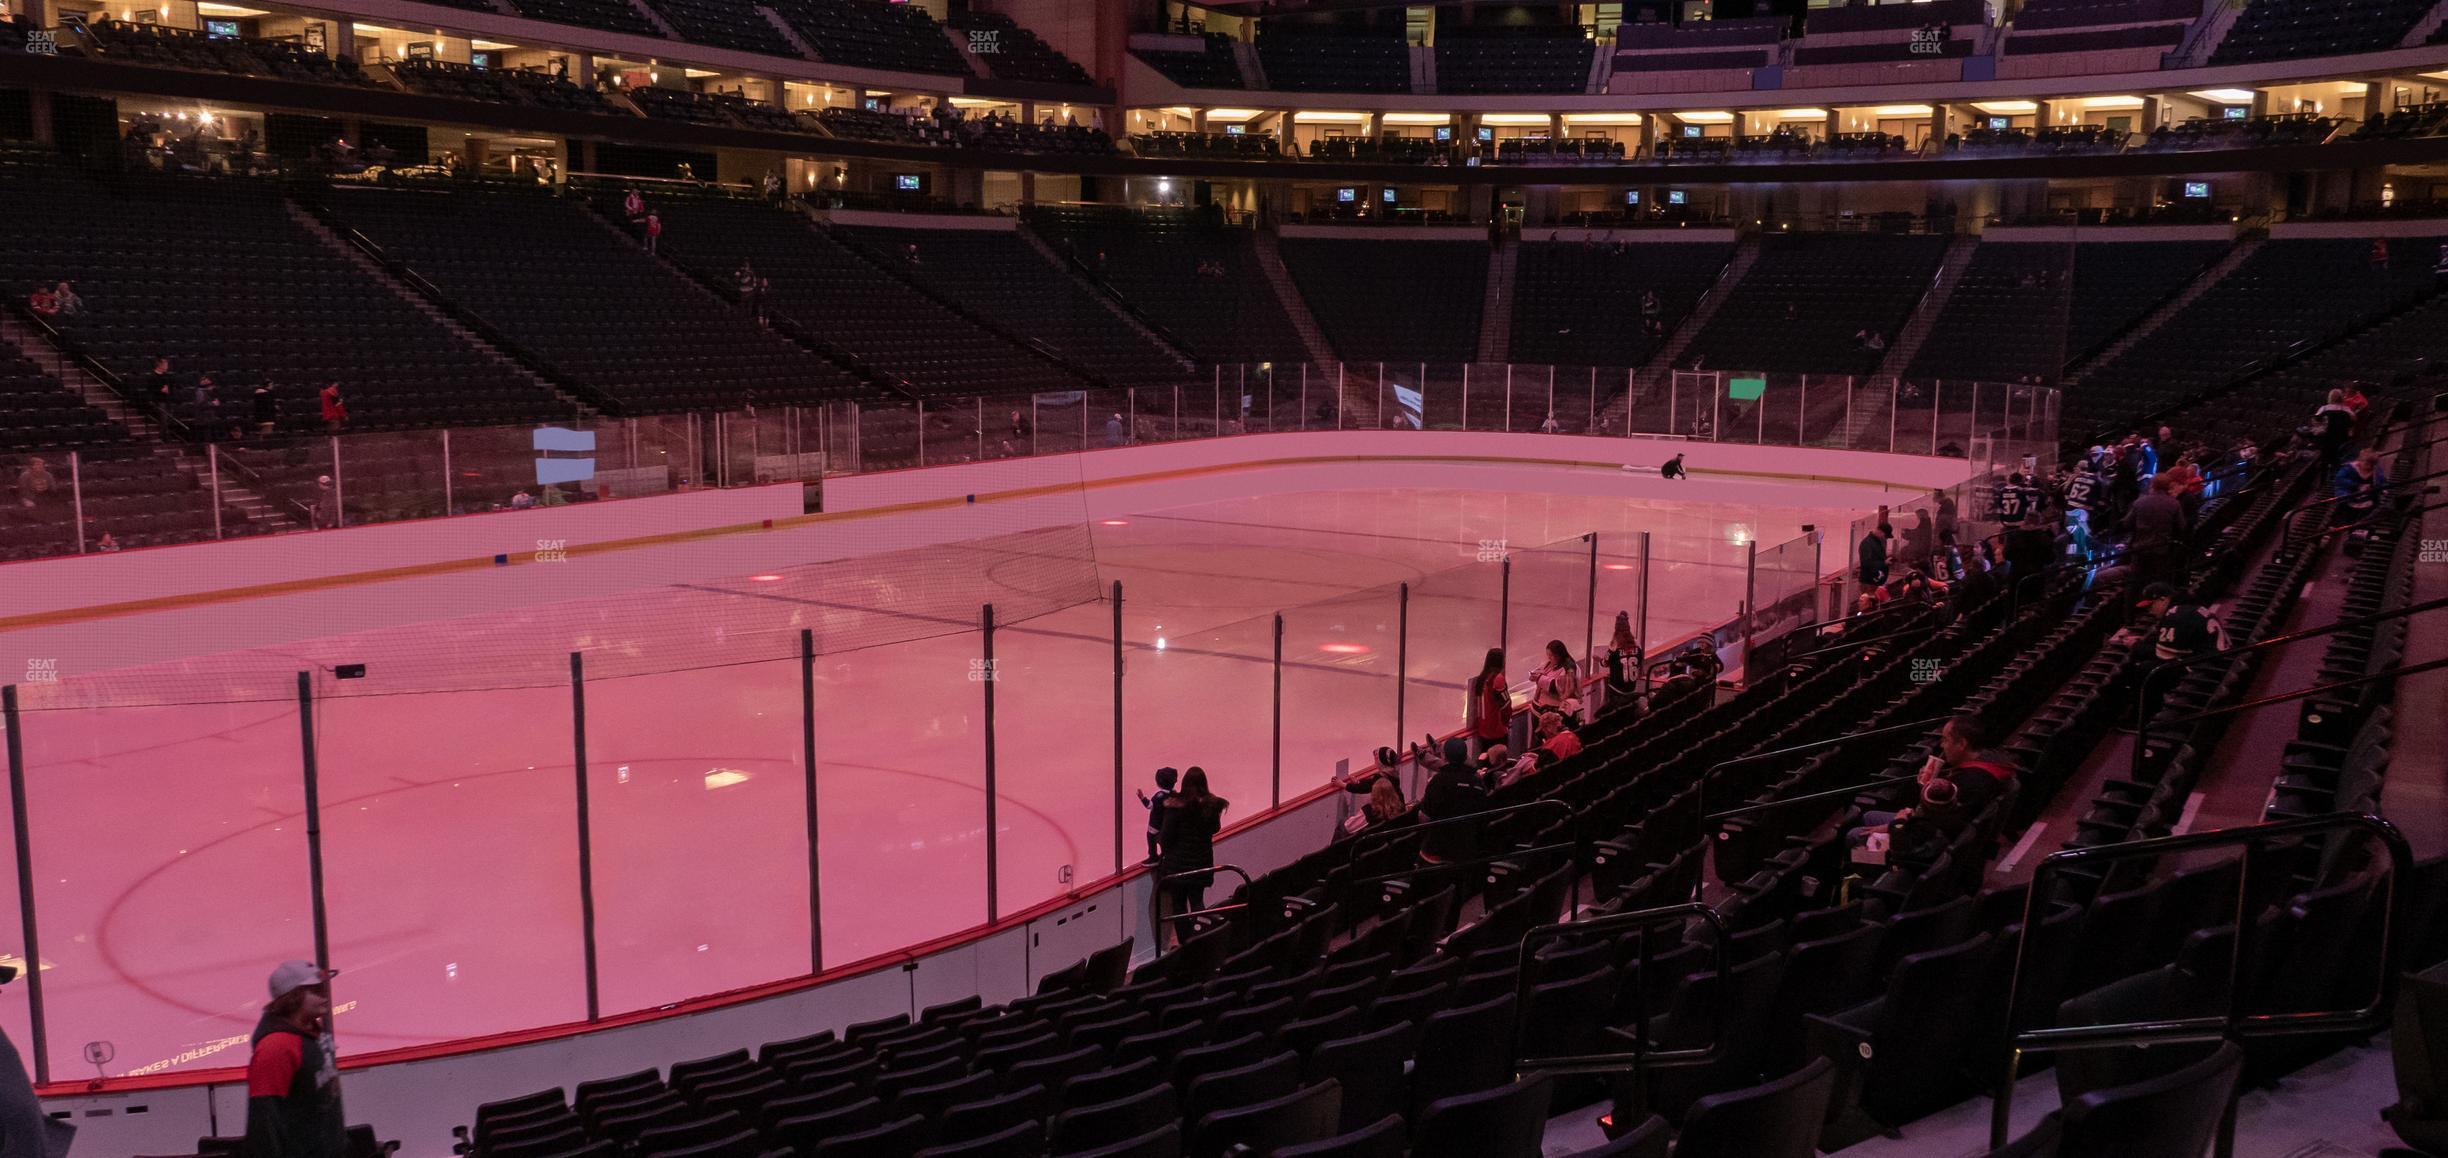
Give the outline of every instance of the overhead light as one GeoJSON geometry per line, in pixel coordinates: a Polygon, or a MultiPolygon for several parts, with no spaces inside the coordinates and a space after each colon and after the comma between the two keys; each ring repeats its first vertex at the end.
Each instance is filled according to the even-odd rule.
{"type": "Polygon", "coordinates": [[[1925,104],[1879,105],[1871,110],[1873,115],[1881,118],[1902,117],[1918,117],[1932,115],[1935,111],[1933,106],[1925,104]]]}
{"type": "Polygon", "coordinates": [[[1450,124],[1451,114],[1439,113],[1399,112],[1387,112],[1380,117],[1380,123],[1388,125],[1429,126],[1450,124]]]}
{"type": "Polygon", "coordinates": [[[1730,124],[1734,119],[1734,114],[1726,111],[1697,111],[1670,114],[1679,120],[1691,124],[1730,124]]]}
{"type": "Polygon", "coordinates": [[[220,3],[205,2],[197,4],[197,11],[200,16],[235,18],[243,18],[263,16],[269,14],[265,10],[220,3]]]}
{"type": "Polygon", "coordinates": [[[2187,95],[2205,100],[2223,104],[2249,104],[2256,94],[2251,90],[2236,88],[2216,88],[2190,91],[2187,95]]]}
{"type": "Polygon", "coordinates": [[[684,75],[691,79],[695,79],[720,75],[719,71],[684,67],[684,75]]]}
{"type": "Polygon", "coordinates": [[[1369,115],[1361,112],[1348,112],[1305,110],[1294,113],[1294,121],[1301,124],[1318,123],[1346,123],[1350,124],[1365,123],[1369,115]]]}
{"type": "Polygon", "coordinates": [[[1973,107],[1987,113],[2002,115],[2022,115],[2036,113],[2039,108],[2038,103],[2028,100],[1998,100],[1994,101],[1974,101],[1973,107]]]}
{"type": "Polygon", "coordinates": [[[2123,96],[2103,96],[2083,98],[2078,103],[2086,109],[2142,109],[2146,103],[2141,96],[2125,95],[2123,96]]]}
{"type": "MultiPolygon", "coordinates": [[[[1211,121],[1221,120],[1226,121],[1245,121],[1263,115],[1262,109],[1219,107],[1209,109],[1206,114],[1211,121]]],[[[1069,115],[1066,106],[1064,115],[1069,115]]]]}
{"type": "Polygon", "coordinates": [[[503,51],[516,49],[520,46],[509,43],[477,39],[470,41],[470,46],[473,50],[482,51],[503,51]]]}
{"type": "Polygon", "coordinates": [[[1776,111],[1769,115],[1782,119],[1813,119],[1824,120],[1828,114],[1826,109],[1820,108],[1790,108],[1776,111]]]}
{"type": "Polygon", "coordinates": [[[1481,115],[1480,122],[1485,125],[1496,126],[1534,126],[1543,127],[1551,123],[1550,117],[1545,114],[1503,113],[1487,113],[1481,115]]]}
{"type": "Polygon", "coordinates": [[[1623,112],[1619,113],[1588,113],[1564,114],[1563,121],[1568,124],[1607,125],[1638,125],[1642,123],[1642,114],[1635,112],[1623,112]]]}
{"type": "Polygon", "coordinates": [[[952,96],[947,98],[949,103],[956,108],[998,107],[1009,102],[986,98],[959,96],[952,96]]]}

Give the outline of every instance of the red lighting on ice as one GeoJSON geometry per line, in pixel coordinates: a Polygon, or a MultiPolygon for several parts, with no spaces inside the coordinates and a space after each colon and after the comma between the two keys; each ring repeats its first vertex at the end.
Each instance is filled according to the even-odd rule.
{"type": "Polygon", "coordinates": [[[1370,649],[1363,645],[1351,643],[1331,643],[1321,645],[1320,650],[1328,653],[1346,655],[1366,654],[1370,649]]]}
{"type": "Polygon", "coordinates": [[[1122,519],[1107,519],[1101,521],[1101,525],[1110,526],[1123,526],[1128,525],[1128,520],[1122,519]]]}
{"type": "Polygon", "coordinates": [[[1609,563],[1603,565],[1604,569],[1611,571],[1625,571],[1633,569],[1633,565],[1624,563],[1609,563]]]}
{"type": "Polygon", "coordinates": [[[749,577],[749,581],[759,583],[770,583],[783,581],[784,576],[777,574],[760,574],[749,577]]]}

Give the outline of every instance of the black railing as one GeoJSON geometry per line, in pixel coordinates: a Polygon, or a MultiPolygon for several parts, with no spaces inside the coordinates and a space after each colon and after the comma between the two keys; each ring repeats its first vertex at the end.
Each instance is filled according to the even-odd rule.
{"type": "Polygon", "coordinates": [[[1519,804],[1490,809],[1461,816],[1441,819],[1425,820],[1405,826],[1364,830],[1347,843],[1346,866],[1356,864],[1363,849],[1382,845],[1397,837],[1413,835],[1434,829],[1454,827],[1466,824],[1483,824],[1495,818],[1538,810],[1559,810],[1566,821],[1570,821],[1575,813],[1569,802],[1556,798],[1545,798],[1519,804]]]}
{"type": "MultiPolygon", "coordinates": [[[[1517,1073],[1582,1074],[1630,1072],[1633,1078],[1631,1107],[1617,1106],[1618,1114],[1644,1115],[1648,1070],[1707,1065],[1723,1057],[1726,1016],[1725,1001],[1711,1002],[1711,1031],[1704,1046],[1667,1049],[1652,1049],[1647,998],[1653,964],[1650,937],[1640,937],[1639,972],[1634,975],[1634,1014],[1631,1028],[1605,1027],[1605,1034],[1628,1041],[1630,1050],[1587,1054],[1540,1056],[1523,1054],[1525,1043],[1518,1035],[1512,1045],[1517,1073]]],[[[1523,934],[1516,1010],[1528,1010],[1538,947],[1550,942],[1667,925],[1678,931],[1695,917],[1710,928],[1714,971],[1721,993],[1731,992],[1731,953],[1726,925],[1712,906],[1696,903],[1682,903],[1536,927],[1523,934]]],[[[1517,1024],[1527,1029],[1529,1019],[1517,1016],[1517,1024]]]]}
{"type": "MultiPolygon", "coordinates": [[[[2155,726],[2147,714],[2153,689],[2164,686],[2171,673],[2256,652],[2448,607],[2448,596],[2385,612],[2338,621],[2321,627],[2305,629],[2215,651],[2160,660],[2137,681],[2135,723],[2144,736],[2156,727],[2171,727],[2256,706],[2310,697],[2340,688],[2371,682],[2376,677],[2363,677],[2188,715],[2155,726]]],[[[2149,746],[2139,735],[2131,748],[2129,779],[2140,781],[2144,754],[2149,746]]],[[[2136,644],[2136,648],[2151,646],[2147,639],[2136,644]]],[[[2392,671],[2377,674],[2390,677],[2403,671],[2392,671]]]]}
{"type": "MultiPolygon", "coordinates": [[[[2392,823],[2369,814],[2337,813],[2247,826],[2060,851],[2045,858],[2036,869],[2025,896],[2021,937],[2016,938],[2006,999],[2007,1055],[1993,1103],[1990,1137],[1992,1149],[2006,1144],[2017,1076],[2024,1054],[2335,1032],[2369,1034],[2387,1027],[2398,981],[2393,949],[2399,930],[2400,885],[2412,867],[2412,854],[2404,837],[2392,823]],[[2018,1030],[2013,1023],[2038,925],[2034,922],[2051,877],[2067,867],[2181,854],[2216,848],[2239,848],[2234,936],[2228,946],[2225,1011],[2215,1015],[2158,1018],[2085,1026],[2060,1026],[2018,1030]],[[2253,850],[2267,843],[2359,830],[2378,842],[2386,852],[2390,867],[2371,1002],[2352,1009],[2256,1014],[2243,1011],[2243,963],[2251,930],[2253,850]]],[[[2221,1130],[2233,1130],[2231,1116],[2221,1130]]]]}

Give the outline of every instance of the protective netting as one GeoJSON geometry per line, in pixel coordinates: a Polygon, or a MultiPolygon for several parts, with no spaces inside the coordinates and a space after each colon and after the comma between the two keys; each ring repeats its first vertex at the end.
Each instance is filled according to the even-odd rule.
{"type": "Polygon", "coordinates": [[[898,502],[891,476],[868,480],[872,509],[704,533],[676,522],[661,535],[631,514],[622,539],[598,544],[544,539],[517,559],[476,558],[444,573],[383,583],[376,601],[347,586],[284,600],[281,622],[251,629],[287,637],[285,642],[156,662],[114,666],[109,659],[179,649],[177,617],[261,614],[209,608],[82,627],[67,670],[94,673],[23,686],[24,711],[294,699],[298,671],[314,671],[318,698],[540,687],[567,684],[570,652],[582,653],[588,679],[754,663],[797,656],[805,630],[823,655],[972,630],[989,602],[1002,622],[1017,622],[1098,598],[1096,563],[1076,458],[1050,457],[1004,468],[1000,493],[978,503],[909,481],[907,500],[898,502]],[[333,679],[333,668],[365,664],[363,678],[333,679]]]}

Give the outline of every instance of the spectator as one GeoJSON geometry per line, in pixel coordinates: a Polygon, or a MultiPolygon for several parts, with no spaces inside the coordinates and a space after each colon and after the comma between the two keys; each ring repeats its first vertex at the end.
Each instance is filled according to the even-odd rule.
{"type": "Polygon", "coordinates": [[[642,195],[636,187],[632,186],[626,189],[623,199],[623,214],[625,219],[634,223],[642,221],[645,216],[645,209],[642,195]]]}
{"type": "Polygon", "coordinates": [[[247,1076],[247,1113],[243,1155],[247,1158],[342,1158],[348,1151],[330,1024],[332,1005],[328,981],[336,974],[304,961],[286,961],[272,972],[269,983],[271,999],[253,1033],[247,1076]]]}
{"type": "MultiPolygon", "coordinates": [[[[2351,412],[2355,419],[2359,422],[2369,406],[2369,399],[2361,389],[2359,383],[2350,382],[2341,390],[2341,401],[2351,412]]],[[[63,298],[70,296],[65,294],[66,283],[62,282],[63,298]]],[[[64,305],[63,312],[69,312],[64,305]]]]}
{"type": "Polygon", "coordinates": [[[1947,591],[1950,614],[1956,618],[1962,618],[1989,601],[1997,592],[1997,581],[1989,562],[1982,552],[1975,552],[1963,560],[1963,572],[1959,580],[1949,585],[1947,591]]]}
{"type": "Polygon", "coordinates": [[[1409,807],[1405,802],[1393,772],[1398,757],[1392,748],[1379,749],[1379,762],[1383,770],[1369,776],[1348,779],[1341,782],[1347,792],[1364,795],[1365,799],[1343,823],[1335,838],[1340,839],[1366,831],[1410,822],[1409,807]]]}
{"type": "MultiPolygon", "coordinates": [[[[1915,779],[1923,787],[1940,778],[1951,781],[1956,791],[1957,802],[1968,816],[1975,816],[2000,794],[2014,777],[2013,767],[1981,749],[1986,737],[1979,719],[1967,713],[1951,717],[1942,728],[1937,752],[1929,757],[1915,779]]],[[[1869,832],[1886,830],[1907,809],[1894,812],[1874,810],[1863,813],[1859,825],[1848,832],[1848,840],[1857,848],[1869,832]]]]}
{"type": "Polygon", "coordinates": [[[663,229],[659,214],[649,212],[644,219],[643,228],[645,247],[650,254],[658,252],[658,243],[663,229]]]}
{"type": "Polygon", "coordinates": [[[1959,514],[1957,502],[1953,494],[1946,490],[1935,490],[1932,495],[1935,512],[1935,529],[1941,540],[1959,532],[1959,514]]]}
{"type": "Polygon", "coordinates": [[[253,421],[260,432],[269,434],[278,424],[278,398],[270,382],[261,382],[251,392],[251,406],[253,421]]]}
{"type": "MultiPolygon", "coordinates": [[[[2129,730],[2144,727],[2161,711],[2170,678],[2152,679],[2152,675],[2161,665],[2228,648],[2228,640],[2213,610],[2184,597],[2173,584],[2158,582],[2147,586],[2138,612],[2149,617],[2149,652],[2134,664],[2136,684],[2142,689],[2141,717],[2128,725],[2129,730]]],[[[2124,638],[2139,644],[2130,634],[2124,638]]]]}
{"type": "Polygon", "coordinates": [[[1546,646],[1544,662],[1530,673],[1533,688],[1532,703],[1537,709],[1562,710],[1567,703],[1578,703],[1581,692],[1581,681],[1577,664],[1562,641],[1550,640],[1546,646]]]}
{"type": "Polygon", "coordinates": [[[1604,708],[1610,712],[1627,710],[1636,706],[1643,660],[1639,643],[1634,637],[1629,612],[1619,612],[1615,619],[1613,629],[1604,658],[1607,673],[1605,677],[1606,701],[1604,708]]]}
{"type": "Polygon", "coordinates": [[[38,317],[49,318],[59,315],[60,310],[55,293],[52,289],[45,287],[37,287],[29,297],[29,307],[38,317]]]}
{"type": "Polygon", "coordinates": [[[1146,834],[1148,852],[1143,864],[1154,865],[1159,861],[1162,811],[1165,802],[1174,795],[1179,775],[1175,768],[1168,766],[1157,769],[1152,775],[1158,790],[1152,795],[1144,791],[1137,792],[1140,802],[1149,813],[1146,834]]]}
{"type": "Polygon", "coordinates": [[[2027,512],[2031,499],[2031,492],[2026,488],[2024,477],[2019,471],[2009,474],[2006,483],[2000,486],[1995,497],[1995,507],[1998,520],[2002,523],[2012,525],[2020,523],[2027,512]]]}
{"type": "Polygon", "coordinates": [[[531,509],[535,504],[534,496],[526,490],[522,489],[512,496],[508,504],[509,508],[513,510],[522,510],[531,509]]]}
{"type": "Polygon", "coordinates": [[[337,432],[345,428],[349,417],[346,402],[342,394],[340,384],[336,381],[330,381],[319,393],[320,415],[327,431],[337,432]]]}
{"type": "Polygon", "coordinates": [[[1899,811],[1896,820],[1889,826],[1890,841],[1885,860],[1891,866],[1926,868],[1937,860],[1974,818],[1961,806],[1959,790],[1953,780],[1933,779],[1922,786],[1919,803],[1899,811]]]}
{"type": "Polygon", "coordinates": [[[1875,588],[1885,585],[1888,573],[1888,545],[1893,536],[1892,526],[1883,519],[1864,537],[1858,548],[1856,579],[1863,588],[1875,588]]]}
{"type": "MultiPolygon", "coordinates": [[[[1419,809],[1423,822],[1453,821],[1478,814],[1489,806],[1488,791],[1468,758],[1458,760],[1448,759],[1439,764],[1422,792],[1419,809]]],[[[1431,829],[1422,841],[1421,856],[1426,863],[1437,864],[1471,859],[1477,854],[1476,824],[1447,824],[1431,829]]]]}
{"type": "Polygon", "coordinates": [[[2141,581],[2150,582],[2175,578],[2178,562],[2178,548],[2187,530],[2186,518],[2180,502],[2173,495],[2174,479],[2154,480],[2150,493],[2135,501],[2127,517],[2129,534],[2128,551],[2133,555],[2132,566],[2141,581]]]}
{"type": "Polygon", "coordinates": [[[1684,464],[1684,454],[1678,453],[1660,466],[1660,478],[1671,480],[1679,480],[1687,478],[1684,464]]]}
{"type": "Polygon", "coordinates": [[[323,529],[338,527],[340,520],[339,496],[332,475],[318,475],[316,490],[310,514],[311,521],[314,528],[323,529]]]}
{"type": "Polygon", "coordinates": [[[122,546],[109,531],[103,531],[96,543],[96,550],[103,553],[115,553],[121,550],[122,546]]]}
{"type": "MultiPolygon", "coordinates": [[[[1213,867],[1213,837],[1221,829],[1220,817],[1229,806],[1228,801],[1210,792],[1207,775],[1201,767],[1192,766],[1182,774],[1179,791],[1164,802],[1160,818],[1157,902],[1160,922],[1166,916],[1194,911],[1203,904],[1204,892],[1211,875],[1200,872],[1213,867]]],[[[1163,922],[1159,927],[1159,937],[1170,935],[1178,942],[1178,922],[1163,922]]]]}
{"type": "Polygon", "coordinates": [[[1934,526],[1930,511],[1924,508],[1914,510],[1914,524],[1905,532],[1902,562],[1907,567],[1927,570],[1929,559],[1934,549],[1934,526]]]}
{"type": "Polygon", "coordinates": [[[1508,734],[1513,711],[1504,666],[1505,657],[1502,648],[1489,648],[1484,658],[1482,670],[1468,682],[1465,727],[1471,755],[1476,756],[1492,744],[1502,743],[1508,734]]]}
{"type": "Polygon", "coordinates": [[[1109,447],[1120,447],[1125,442],[1125,431],[1122,417],[1117,411],[1110,414],[1105,426],[1105,445],[1109,447]]]}
{"type": "Polygon", "coordinates": [[[173,385],[170,358],[158,356],[142,382],[143,395],[159,416],[165,421],[169,419],[173,385]]]}
{"type": "Polygon", "coordinates": [[[2366,447],[2355,458],[2338,469],[2333,479],[2332,487],[2335,503],[2340,509],[2334,522],[2340,525],[2350,525],[2364,522],[2376,513],[2379,501],[2389,486],[2388,476],[2380,466],[2378,451],[2366,447]]]}
{"type": "Polygon", "coordinates": [[[2073,474],[2068,478],[2064,492],[2063,501],[2070,514],[2079,513],[2087,516],[2098,499],[2099,477],[2094,463],[2088,458],[2077,463],[2073,474]]]}
{"type": "Polygon", "coordinates": [[[1542,762],[1540,766],[1580,754],[1584,747],[1573,728],[1569,712],[1542,711],[1538,714],[1533,736],[1538,745],[1533,756],[1544,753],[1553,759],[1542,762]]]}
{"type": "Polygon", "coordinates": [[[31,457],[18,474],[15,485],[20,508],[31,510],[47,507],[56,491],[56,479],[48,470],[47,461],[40,457],[31,457]]]}
{"type": "Polygon", "coordinates": [[[2345,450],[2352,438],[2356,417],[2352,409],[2345,404],[2343,390],[2333,389],[2328,392],[2326,402],[2313,414],[2311,435],[2320,455],[2320,468],[2324,474],[2336,470],[2343,459],[2345,450]]]}

